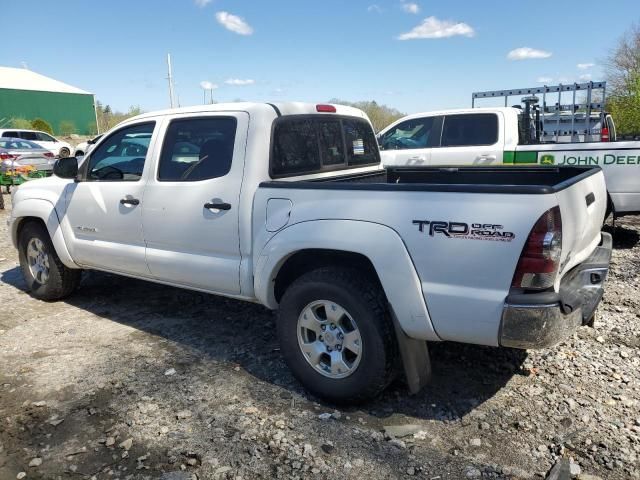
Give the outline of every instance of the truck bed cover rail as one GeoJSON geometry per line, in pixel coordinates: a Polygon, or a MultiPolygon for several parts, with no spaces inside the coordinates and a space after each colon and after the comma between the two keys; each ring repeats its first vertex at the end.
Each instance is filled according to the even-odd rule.
{"type": "Polygon", "coordinates": [[[525,167],[471,167],[392,167],[383,172],[341,176],[309,181],[272,181],[259,183],[261,188],[278,188],[339,190],[414,191],[473,193],[522,194],[532,194],[536,195],[557,193],[600,171],[600,167],[549,167],[545,166],[525,167]]]}

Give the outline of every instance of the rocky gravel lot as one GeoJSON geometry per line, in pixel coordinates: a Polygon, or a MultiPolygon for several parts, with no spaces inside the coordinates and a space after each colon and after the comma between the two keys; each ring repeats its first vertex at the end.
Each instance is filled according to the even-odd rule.
{"type": "Polygon", "coordinates": [[[354,409],[337,409],[306,394],[289,373],[278,350],[273,315],[263,307],[100,273],[86,273],[80,290],[66,302],[43,303],[25,294],[16,254],[5,235],[7,210],[0,212],[0,398],[0,479],[251,479],[268,478],[369,479],[548,478],[615,479],[640,478],[640,220],[634,217],[617,222],[612,269],[595,328],[582,327],[571,339],[552,349],[528,352],[445,343],[431,346],[434,382],[418,396],[410,396],[400,380],[375,402],[354,409]]]}

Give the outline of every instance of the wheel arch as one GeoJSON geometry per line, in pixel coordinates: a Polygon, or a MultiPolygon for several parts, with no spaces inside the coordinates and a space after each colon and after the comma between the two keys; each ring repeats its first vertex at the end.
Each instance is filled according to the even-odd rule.
{"type": "Polygon", "coordinates": [[[375,276],[385,295],[394,316],[409,337],[424,340],[440,340],[433,327],[422,292],[422,287],[411,258],[400,236],[392,229],[384,225],[369,222],[346,220],[318,220],[294,224],[280,231],[270,239],[254,260],[254,286],[256,298],[271,309],[277,309],[279,300],[288,285],[301,275],[311,269],[329,265],[346,265],[361,269],[375,276]]]}
{"type": "Polygon", "coordinates": [[[54,207],[49,201],[41,199],[25,199],[16,205],[12,213],[13,217],[10,234],[13,245],[18,248],[19,235],[25,225],[31,222],[36,222],[44,225],[48,232],[57,254],[64,265],[70,268],[80,268],[72,259],[65,243],[59,219],[54,207]]]}
{"type": "Polygon", "coordinates": [[[300,277],[306,273],[319,268],[329,266],[338,266],[352,268],[363,272],[369,275],[373,278],[377,285],[381,286],[380,280],[373,264],[370,259],[361,253],[347,251],[322,248],[306,248],[293,253],[286,258],[279,269],[274,279],[274,294],[275,300],[279,303],[287,288],[300,277]]]}

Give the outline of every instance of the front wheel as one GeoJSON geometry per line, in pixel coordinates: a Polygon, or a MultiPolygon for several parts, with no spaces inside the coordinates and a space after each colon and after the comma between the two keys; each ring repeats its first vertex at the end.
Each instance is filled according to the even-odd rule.
{"type": "Polygon", "coordinates": [[[32,296],[39,299],[48,301],[61,299],[71,294],[77,287],[80,281],[81,271],[76,269],[70,269],[63,264],[57,255],[46,228],[41,223],[30,222],[21,230],[19,238],[19,261],[28,288],[32,296]]]}
{"type": "Polygon", "coordinates": [[[397,372],[398,348],[383,293],[378,285],[357,270],[335,267],[326,267],[304,274],[287,289],[282,299],[277,329],[283,355],[294,375],[309,392],[336,403],[359,403],[374,397],[386,388],[397,372]]]}

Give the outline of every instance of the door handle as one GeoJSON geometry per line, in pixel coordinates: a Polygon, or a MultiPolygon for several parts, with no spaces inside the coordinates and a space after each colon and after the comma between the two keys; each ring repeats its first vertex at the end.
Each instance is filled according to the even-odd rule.
{"type": "Polygon", "coordinates": [[[495,161],[497,157],[494,155],[484,154],[486,155],[481,155],[477,157],[476,156],[476,160],[486,160],[495,161]]]}
{"type": "Polygon", "coordinates": [[[231,205],[228,203],[223,203],[225,202],[221,203],[205,203],[204,206],[205,209],[228,210],[232,209],[231,208],[231,205]]]}
{"type": "Polygon", "coordinates": [[[131,198],[123,198],[120,200],[120,204],[125,205],[139,205],[140,202],[139,199],[131,198]]]}

